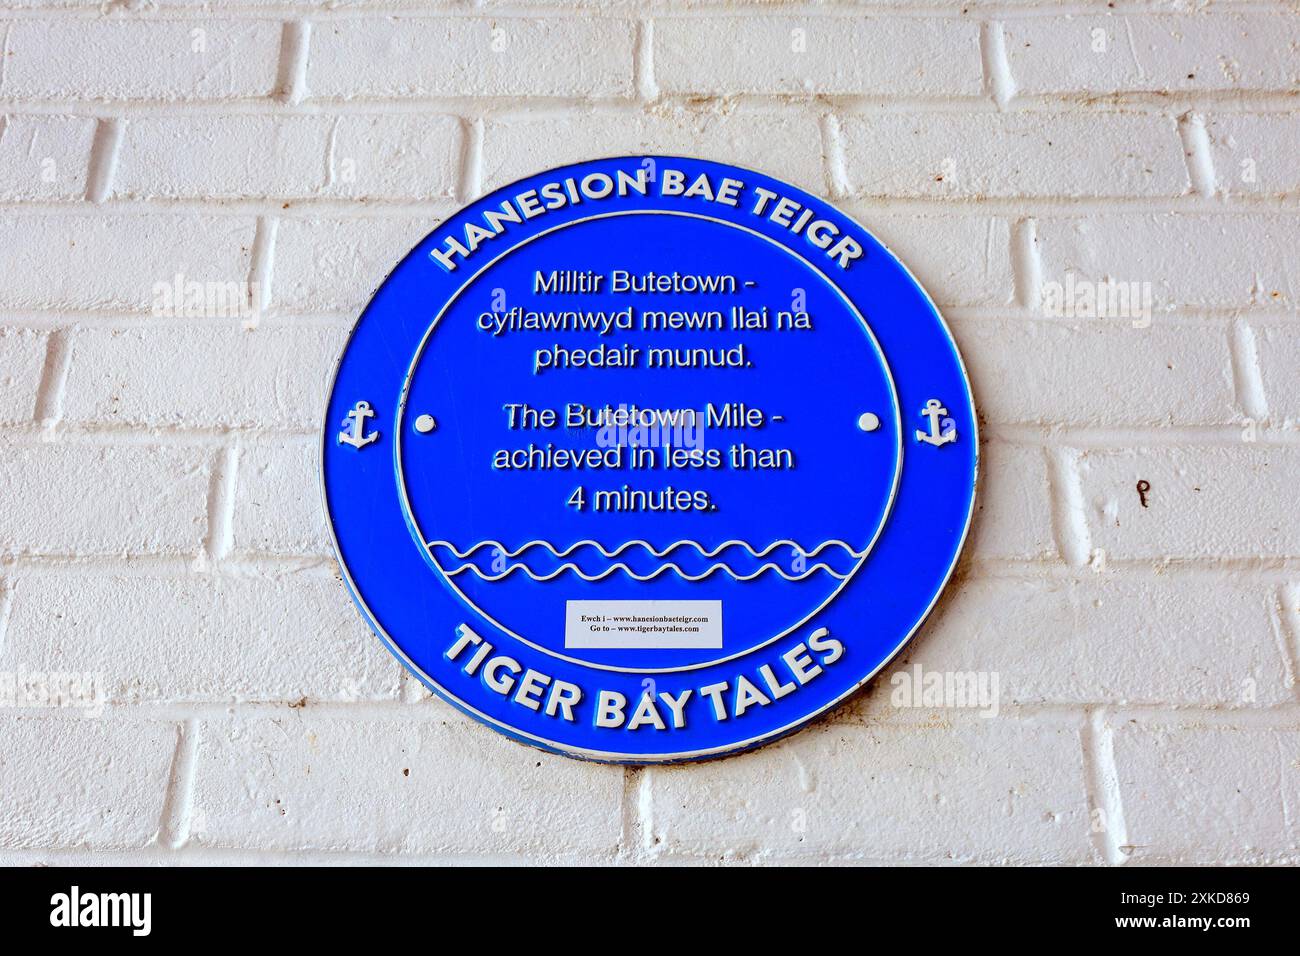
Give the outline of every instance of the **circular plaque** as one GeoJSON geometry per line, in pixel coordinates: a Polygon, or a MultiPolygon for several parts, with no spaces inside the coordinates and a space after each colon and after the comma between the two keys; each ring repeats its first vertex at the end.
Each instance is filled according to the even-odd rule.
{"type": "Polygon", "coordinates": [[[794,730],[860,688],[908,641],[933,606],[954,567],[971,519],[978,455],[975,413],[961,358],[934,304],[898,260],[855,221],[815,196],[753,171],[694,159],[653,156],[607,159],[550,170],[494,191],[438,226],[387,277],[358,321],[338,366],[326,414],[321,473],[326,510],[344,576],[362,613],[386,645],[426,686],[475,718],[524,742],[577,757],[635,763],[710,757],[752,747],[794,730]]]}

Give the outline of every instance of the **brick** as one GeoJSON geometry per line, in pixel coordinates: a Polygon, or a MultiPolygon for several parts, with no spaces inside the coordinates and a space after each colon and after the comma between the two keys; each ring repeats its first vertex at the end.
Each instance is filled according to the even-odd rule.
{"type": "Polygon", "coordinates": [[[1206,128],[1218,190],[1224,193],[1244,195],[1261,194],[1289,194],[1300,190],[1300,114],[1274,114],[1252,115],[1219,115],[1207,121],[1206,128]]]}
{"type": "Polygon", "coordinates": [[[1269,706],[1292,701],[1286,669],[1271,628],[1272,589],[1168,575],[1160,579],[1127,579],[1117,574],[1088,572],[1079,580],[1000,578],[964,581],[947,596],[905,657],[883,674],[870,700],[873,709],[887,710],[894,673],[920,664],[923,671],[996,672],[1002,707],[1042,704],[1146,704],[1184,706],[1269,706]]]}
{"type": "Polygon", "coordinates": [[[67,848],[108,850],[144,847],[155,838],[161,818],[168,777],[177,739],[175,726],[154,722],[115,722],[85,718],[15,716],[0,711],[0,778],[5,780],[5,798],[0,804],[0,848],[67,848]]]}
{"type": "Polygon", "coordinates": [[[1008,305],[1015,295],[1010,255],[1010,230],[1006,220],[970,215],[908,215],[878,213],[869,204],[849,203],[843,207],[893,252],[914,275],[939,306],[1008,305]]]}
{"type": "Polygon", "coordinates": [[[455,185],[460,146],[460,127],[455,117],[429,117],[400,114],[393,116],[268,116],[262,115],[166,117],[141,118],[125,123],[112,193],[115,198],[291,198],[321,196],[346,196],[356,198],[423,198],[449,195],[455,185]]]}
{"type": "Polygon", "coordinates": [[[1300,339],[1293,325],[1277,324],[1255,326],[1255,348],[1270,419],[1289,427],[1300,422],[1300,380],[1295,373],[1300,366],[1300,339]]]}
{"type": "Polygon", "coordinates": [[[1300,448],[1243,443],[1239,446],[1219,447],[1195,446],[1084,452],[1080,468],[1093,546],[1103,548],[1110,558],[1162,559],[1192,558],[1221,559],[1300,555],[1300,514],[1294,506],[1294,477],[1300,468],[1300,448]],[[1135,488],[1139,480],[1149,481],[1148,507],[1143,508],[1135,488]]]}
{"type": "Polygon", "coordinates": [[[851,18],[772,17],[751,15],[742,16],[709,16],[655,20],[653,62],[656,83],[662,93],[731,96],[742,94],[867,95],[880,94],[949,95],[979,96],[983,86],[977,23],[958,20],[851,18]],[[795,52],[801,42],[805,52],[795,52]]]}
{"type": "Polygon", "coordinates": [[[526,748],[458,716],[442,720],[410,717],[364,720],[315,718],[310,708],[277,718],[205,723],[194,788],[195,842],[203,846],[226,847],[351,849],[400,853],[457,853],[485,857],[515,853],[535,858],[565,857],[608,858],[621,838],[622,768],[583,763],[526,748]]]}
{"type": "Polygon", "coordinates": [[[95,120],[87,117],[10,115],[0,118],[0,201],[43,200],[78,200],[84,197],[93,140],[97,124],[95,120]]]}
{"type": "Polygon", "coordinates": [[[12,610],[0,663],[0,669],[97,673],[108,701],[132,703],[170,701],[349,701],[398,697],[401,668],[370,634],[341,583],[332,577],[291,575],[275,578],[214,578],[202,575],[175,577],[63,574],[18,578],[12,585],[12,610]]]}
{"type": "Polygon", "coordinates": [[[330,152],[329,181],[324,191],[326,195],[365,199],[431,199],[451,196],[456,189],[464,137],[459,119],[450,116],[413,114],[397,114],[385,116],[346,115],[337,119],[333,128],[330,152]]]}
{"type": "Polygon", "coordinates": [[[25,506],[0,509],[0,551],[19,554],[108,554],[181,553],[197,551],[205,533],[209,455],[201,450],[147,446],[99,447],[94,445],[26,444],[10,443],[0,458],[0,500],[29,503],[25,506]]]}
{"type": "Polygon", "coordinates": [[[655,847],[667,855],[722,860],[775,857],[854,858],[886,861],[1093,862],[1083,781],[1082,752],[1076,727],[1034,719],[986,719],[964,714],[952,721],[928,722],[905,719],[869,726],[823,725],[746,755],[698,766],[649,769],[650,823],[655,847]]]}
{"type": "Polygon", "coordinates": [[[1133,328],[1147,319],[1101,318],[1061,321],[967,321],[957,324],[962,354],[973,381],[980,413],[993,423],[1068,424],[1076,426],[1222,424],[1238,421],[1228,334],[1221,328],[1173,325],[1158,315],[1147,328],[1133,328]],[[1011,381],[1018,383],[1014,389],[1000,386],[1011,381]]]}
{"type": "Polygon", "coordinates": [[[5,72],[0,76],[0,96],[12,99],[127,100],[131,99],[206,100],[266,97],[275,91],[282,27],[278,21],[180,21],[145,19],[60,20],[56,21],[20,20],[0,24],[7,53],[5,72]]]}
{"type": "Polygon", "coordinates": [[[1165,116],[1112,114],[1060,115],[1034,113],[938,114],[880,114],[848,117],[842,123],[847,175],[853,192],[866,196],[960,198],[1031,196],[1090,197],[1119,196],[1179,196],[1188,190],[1189,180],[1175,121],[1165,116]]]}
{"type": "Polygon", "coordinates": [[[210,217],[191,214],[83,215],[0,215],[0,307],[18,309],[93,309],[147,311],[154,306],[156,285],[171,285],[178,274],[188,281],[242,282],[247,279],[255,225],[253,218],[210,217]]]}
{"type": "Polygon", "coordinates": [[[820,129],[815,116],[790,113],[712,113],[668,108],[653,115],[582,113],[564,115],[526,114],[486,122],[483,149],[483,176],[485,192],[545,169],[592,158],[591,143],[600,143],[600,156],[648,154],[685,155],[753,168],[819,193],[825,190],[820,129]]]}
{"type": "Polygon", "coordinates": [[[1300,854],[1290,810],[1300,802],[1300,726],[1293,718],[1281,727],[1261,727],[1206,724],[1191,715],[1177,720],[1130,719],[1114,721],[1114,751],[1129,846],[1136,862],[1232,864],[1295,861],[1300,854]]]}
{"type": "Polygon", "coordinates": [[[977,557],[1028,560],[1055,559],[1059,557],[1053,535],[1051,495],[1046,455],[1041,448],[983,441],[980,448],[980,473],[975,514],[967,553],[977,557]]]}
{"type": "Polygon", "coordinates": [[[237,495],[233,518],[233,548],[240,553],[288,555],[325,555],[331,551],[324,518],[318,476],[321,443],[315,435],[305,439],[258,443],[242,449],[236,485],[237,495]]]}
{"type": "Polygon", "coordinates": [[[1094,16],[1026,18],[1004,23],[1005,46],[1016,88],[1021,94],[1168,92],[1235,89],[1292,91],[1300,80],[1300,66],[1293,52],[1300,41],[1300,22],[1285,14],[1094,16]],[[1094,44],[1104,44],[1104,52],[1094,52],[1094,44]]]}
{"type": "Polygon", "coordinates": [[[416,217],[349,219],[336,218],[286,219],[279,223],[270,301],[275,308],[296,312],[355,312],[361,309],[388,274],[424,236],[436,228],[443,216],[432,215],[416,217]]]}
{"type": "Polygon", "coordinates": [[[255,427],[318,428],[330,375],[347,336],[343,328],[263,324],[247,331],[233,319],[229,325],[159,326],[122,329],[86,329],[75,336],[64,401],[64,414],[67,421],[183,427],[255,427]],[[190,356],[190,361],[158,362],[161,355],[190,356]]]}
{"type": "Polygon", "coordinates": [[[320,117],[244,115],[230,116],[149,117],[125,121],[111,194],[115,198],[223,198],[303,196],[317,192],[325,185],[329,121],[320,117]]]}
{"type": "Polygon", "coordinates": [[[47,339],[45,335],[29,330],[0,329],[0,423],[30,422],[33,417],[37,392],[39,387],[46,355],[47,339]]]}
{"type": "Polygon", "coordinates": [[[306,83],[312,96],[362,97],[371,96],[541,96],[625,97],[633,91],[633,25],[625,20],[575,19],[460,18],[443,20],[363,19],[330,20],[313,31],[306,83]]]}
{"type": "Polygon", "coordinates": [[[1043,280],[1064,283],[1069,272],[1096,284],[1112,277],[1116,282],[1150,282],[1155,305],[1232,308],[1254,305],[1295,308],[1300,299],[1300,268],[1290,250],[1300,244],[1300,218],[1258,213],[1248,215],[1158,214],[1102,214],[1076,219],[1044,219],[1037,224],[1037,239],[1043,262],[1043,280]]]}

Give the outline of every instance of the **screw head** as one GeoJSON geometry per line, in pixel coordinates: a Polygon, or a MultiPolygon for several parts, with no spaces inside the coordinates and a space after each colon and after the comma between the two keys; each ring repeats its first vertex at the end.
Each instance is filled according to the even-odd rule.
{"type": "Polygon", "coordinates": [[[876,430],[880,427],[880,419],[876,414],[869,412],[865,412],[857,419],[857,424],[860,429],[865,432],[872,432],[876,430]]]}

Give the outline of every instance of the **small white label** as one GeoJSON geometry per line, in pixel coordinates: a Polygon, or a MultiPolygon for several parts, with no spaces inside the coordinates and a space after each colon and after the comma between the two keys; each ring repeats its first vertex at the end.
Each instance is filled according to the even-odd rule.
{"type": "Polygon", "coordinates": [[[627,600],[623,601],[572,601],[566,601],[565,647],[578,649],[722,649],[722,601],[627,600]]]}

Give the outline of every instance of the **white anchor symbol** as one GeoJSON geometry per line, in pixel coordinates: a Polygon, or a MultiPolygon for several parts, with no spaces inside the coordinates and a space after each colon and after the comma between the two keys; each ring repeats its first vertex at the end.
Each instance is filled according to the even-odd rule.
{"type": "Polygon", "coordinates": [[[957,433],[955,427],[951,427],[947,432],[940,432],[940,420],[947,415],[948,411],[939,400],[933,398],[928,400],[920,414],[929,419],[929,433],[919,430],[915,431],[916,440],[931,444],[937,447],[957,440],[957,433]]]}
{"type": "Polygon", "coordinates": [[[348,412],[344,422],[344,429],[337,434],[338,441],[359,449],[377,440],[380,436],[378,432],[365,433],[365,420],[376,414],[367,401],[358,401],[352,410],[348,412]]]}

